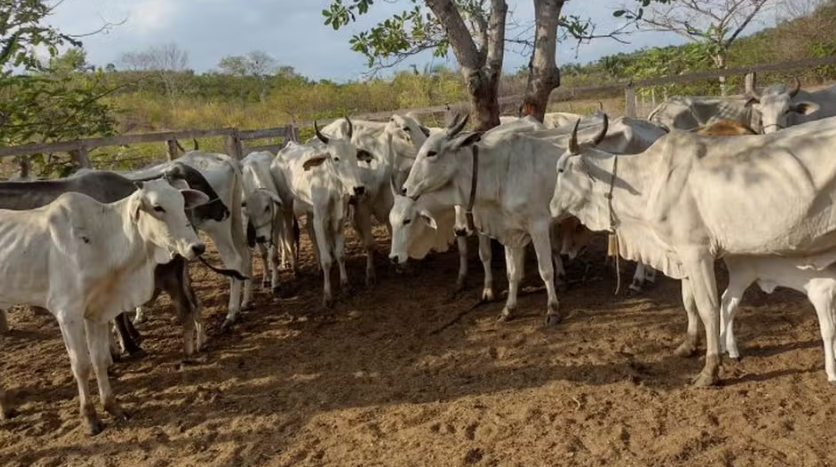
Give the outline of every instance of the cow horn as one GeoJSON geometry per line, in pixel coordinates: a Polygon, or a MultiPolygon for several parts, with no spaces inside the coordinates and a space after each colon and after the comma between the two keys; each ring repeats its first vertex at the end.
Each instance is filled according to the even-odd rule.
{"type": "Polygon", "coordinates": [[[602,141],[606,135],[608,128],[608,117],[605,112],[603,115],[603,125],[601,130],[598,135],[596,135],[592,142],[593,147],[598,145],[602,141]]]}
{"type": "Polygon", "coordinates": [[[597,101],[599,109],[597,109],[601,112],[605,111],[604,110],[604,106],[602,102],[603,101],[599,101],[601,100],[597,101]]]}
{"type": "Polygon", "coordinates": [[[578,127],[581,119],[578,119],[575,124],[573,128],[569,142],[569,152],[574,155],[579,154],[579,148],[577,138],[578,127]]]}
{"type": "Polygon", "coordinates": [[[348,127],[347,136],[349,140],[352,138],[353,132],[353,125],[351,121],[348,116],[345,116],[345,120],[347,121],[348,125],[348,127]]]}
{"type": "Polygon", "coordinates": [[[394,171],[393,171],[389,178],[391,192],[392,192],[393,196],[397,196],[399,194],[397,188],[395,180],[395,176],[396,172],[394,171]]]}
{"type": "Polygon", "coordinates": [[[194,147],[193,150],[196,151],[199,149],[198,142],[195,137],[194,139],[193,137],[193,143],[194,147]]]}
{"type": "Polygon", "coordinates": [[[469,119],[469,113],[466,113],[463,118],[455,123],[448,131],[448,137],[453,137],[460,133],[463,129],[467,123],[469,119]]]}
{"type": "Polygon", "coordinates": [[[790,98],[794,98],[799,91],[801,87],[801,84],[799,78],[795,75],[795,80],[796,84],[794,89],[789,92],[789,94],[790,98]]]}
{"type": "Polygon", "coordinates": [[[318,126],[317,122],[315,119],[314,124],[315,134],[318,139],[325,144],[329,144],[329,138],[323,135],[320,130],[318,126]]]}
{"type": "Polygon", "coordinates": [[[176,145],[179,150],[185,153],[186,152],[184,148],[181,144],[177,139],[174,139],[176,145]]]}

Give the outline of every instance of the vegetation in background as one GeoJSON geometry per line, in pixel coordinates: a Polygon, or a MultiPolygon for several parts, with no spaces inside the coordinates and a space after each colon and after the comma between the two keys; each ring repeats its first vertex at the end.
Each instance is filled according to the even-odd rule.
{"type": "MultiPolygon", "coordinates": [[[[110,64],[98,70],[87,63],[82,50],[72,49],[58,55],[58,47],[76,43],[47,28],[32,36],[29,28],[26,34],[0,32],[2,74],[0,78],[0,144],[7,145],[133,132],[146,132],[198,128],[238,127],[244,129],[265,128],[329,118],[466,101],[468,96],[459,70],[436,66],[398,72],[388,77],[343,83],[311,80],[259,51],[222,60],[217,70],[197,74],[188,67],[188,54],[175,46],[174,58],[168,65],[110,64]],[[30,44],[53,44],[51,59],[43,63],[33,54],[30,44]]],[[[802,2],[817,2],[814,15],[781,21],[777,26],[737,40],[729,48],[728,67],[836,55],[836,1],[791,0],[795,6],[802,2]]],[[[608,56],[589,64],[561,64],[561,88],[586,86],[706,70],[715,67],[711,59],[703,53],[697,43],[677,47],[650,48],[633,53],[608,56]]],[[[166,154],[162,143],[127,147],[104,148],[90,155],[101,168],[126,168],[145,164],[166,154]]],[[[796,75],[807,85],[836,80],[836,67],[826,66],[785,73],[760,74],[759,83],[788,82],[796,75]]],[[[637,90],[641,97],[661,101],[667,94],[710,95],[719,91],[715,80],[686,85],[671,85],[637,90]]],[[[524,94],[530,70],[526,68],[515,74],[504,74],[499,85],[500,96],[524,94]]],[[[57,174],[66,170],[66,160],[43,155],[37,161],[38,174],[57,174]]],[[[201,140],[201,148],[222,151],[222,140],[201,140]]],[[[0,12],[9,5],[40,4],[31,0],[0,0],[0,12]]],[[[27,25],[39,24],[45,13],[36,8],[27,25]]],[[[729,87],[739,86],[742,77],[732,76],[726,81],[729,87]]],[[[583,96],[590,99],[621,96],[617,93],[583,96]]],[[[503,109],[503,113],[516,113],[516,104],[503,109]]],[[[572,111],[584,111],[588,108],[572,105],[572,111]]],[[[301,137],[309,137],[309,129],[303,129],[301,137]]],[[[151,49],[133,54],[149,53],[151,49]]]]}

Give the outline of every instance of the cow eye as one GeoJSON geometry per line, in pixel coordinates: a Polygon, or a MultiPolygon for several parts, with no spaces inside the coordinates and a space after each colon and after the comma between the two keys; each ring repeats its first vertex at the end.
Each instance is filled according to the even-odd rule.
{"type": "Polygon", "coordinates": [[[402,130],[406,132],[411,132],[411,129],[408,127],[403,127],[402,130]]]}
{"type": "Polygon", "coordinates": [[[340,159],[337,157],[335,157],[333,158],[334,162],[339,162],[340,159]]]}
{"type": "Polygon", "coordinates": [[[403,221],[403,225],[407,225],[411,223],[411,219],[406,219],[403,221]]]}
{"type": "Polygon", "coordinates": [[[428,156],[426,157],[433,157],[437,155],[437,152],[435,151],[428,151],[426,155],[428,156]]]}
{"type": "Polygon", "coordinates": [[[270,210],[270,206],[269,205],[265,207],[264,212],[266,212],[270,210]]]}
{"type": "Polygon", "coordinates": [[[164,213],[165,213],[165,211],[163,207],[159,206],[154,206],[153,209],[155,212],[164,213]]]}

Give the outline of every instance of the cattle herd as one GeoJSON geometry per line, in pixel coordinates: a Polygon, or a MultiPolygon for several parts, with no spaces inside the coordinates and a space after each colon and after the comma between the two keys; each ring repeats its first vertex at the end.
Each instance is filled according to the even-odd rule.
{"type": "MultiPolygon", "coordinates": [[[[206,340],[200,302],[191,287],[186,261],[198,260],[230,279],[229,300],[224,326],[231,326],[252,301],[252,248],[257,248],[264,263],[263,287],[277,297],[281,294],[280,267],[299,272],[299,218],[307,231],[323,275],[322,298],[325,308],[335,304],[330,270],[336,261],[341,286],[347,286],[343,225],[352,224],[367,255],[365,281],[375,283],[373,220],[386,225],[391,238],[389,257],[396,266],[457,243],[460,259],[456,289],[462,289],[467,271],[467,235],[477,235],[484,272],[483,300],[494,300],[490,238],[504,246],[509,291],[499,321],[513,318],[527,245],[532,244],[547,293],[545,324],[560,322],[557,286],[565,277],[563,261],[581,254],[594,232],[609,232],[609,253],[638,263],[630,288],[637,292],[659,272],[681,281],[688,333],[675,353],[684,357],[696,354],[700,321],[706,333],[706,362],[694,385],[717,384],[721,353],[739,357],[733,330],[734,312],[748,286],[757,281],[767,293],[779,285],[805,292],[819,317],[828,381],[836,382],[834,307],[836,288],[836,159],[829,152],[836,144],[836,87],[810,93],[796,86],[791,89],[775,84],[757,94],[720,98],[673,97],[642,119],[623,117],[611,120],[600,109],[592,115],[546,114],[545,124],[531,118],[502,117],[502,124],[486,132],[466,131],[467,117],[453,117],[445,128],[427,128],[411,115],[394,115],[387,123],[341,119],[315,131],[315,137],[303,144],[291,142],[277,154],[255,151],[241,160],[195,149],[174,161],[131,172],[83,170],[66,179],[0,182],[0,271],[0,333],[9,331],[4,311],[17,303],[44,308],[57,318],[78,387],[82,419],[91,435],[103,429],[87,387],[92,366],[104,410],[118,418],[126,417],[111,391],[107,369],[118,354],[140,352],[135,324],[144,321],[147,307],[162,290],[170,296],[182,322],[185,359],[191,357],[206,340]],[[225,267],[217,269],[201,257],[206,249],[195,231],[209,235],[225,267]],[[730,277],[727,290],[718,298],[714,262],[723,258],[730,277]]],[[[7,395],[0,388],[0,416],[15,414],[7,395]]]]}

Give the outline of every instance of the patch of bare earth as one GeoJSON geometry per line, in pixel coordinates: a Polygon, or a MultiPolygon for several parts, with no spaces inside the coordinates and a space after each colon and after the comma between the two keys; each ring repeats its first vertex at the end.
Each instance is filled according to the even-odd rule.
{"type": "MultiPolygon", "coordinates": [[[[228,334],[218,330],[226,310],[227,282],[196,264],[191,271],[210,324],[210,345],[195,364],[181,367],[180,331],[167,300],[160,300],[147,323],[140,326],[148,356],[117,363],[112,371],[115,392],[132,419],[119,423],[103,413],[106,430],[89,438],[80,423],[75,386],[57,325],[53,318],[21,311],[11,314],[12,335],[0,338],[2,385],[13,390],[20,416],[0,423],[0,464],[11,466],[103,465],[300,466],[468,466],[632,466],[820,466],[836,464],[835,391],[826,381],[817,323],[811,306],[800,295],[782,290],[770,296],[751,289],[737,320],[742,362],[723,361],[722,387],[695,390],[687,382],[702,367],[702,358],[682,359],[671,355],[685,329],[678,282],[666,278],[640,298],[614,297],[615,275],[603,266],[602,241],[586,257],[590,277],[560,295],[565,318],[557,327],[543,328],[546,298],[530,254],[526,282],[531,289],[521,297],[516,321],[496,326],[502,302],[476,306],[483,274],[473,246],[468,290],[459,298],[450,295],[458,264],[455,252],[435,255],[399,274],[387,263],[385,235],[378,229],[378,286],[364,287],[364,261],[355,238],[349,235],[349,271],[354,291],[340,291],[332,316],[321,310],[321,279],[309,248],[305,244],[303,276],[295,282],[286,271],[282,277],[291,297],[275,301],[260,288],[260,263],[256,265],[256,305],[228,334]]],[[[575,279],[586,268],[581,263],[568,268],[575,279]]],[[[500,290],[505,288],[504,273],[497,271],[500,290]]]]}

